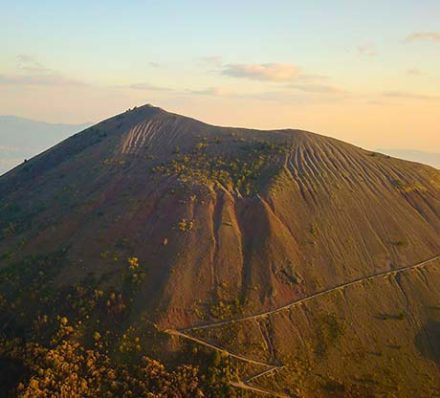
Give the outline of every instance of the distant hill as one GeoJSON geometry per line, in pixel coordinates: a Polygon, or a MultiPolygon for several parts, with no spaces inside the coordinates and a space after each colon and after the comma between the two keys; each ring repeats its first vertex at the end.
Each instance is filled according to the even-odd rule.
{"type": "MultiPolygon", "coordinates": [[[[232,362],[237,375],[230,376],[230,387],[240,391],[217,394],[208,389],[205,398],[256,397],[262,391],[274,396],[311,398],[434,397],[440,389],[438,369],[440,358],[440,171],[425,165],[401,160],[307,131],[291,129],[266,131],[214,126],[151,106],[141,106],[101,122],[65,140],[0,177],[0,319],[1,331],[10,339],[21,336],[27,341],[51,342],[59,324],[69,327],[73,340],[106,353],[119,362],[137,363],[144,354],[173,365],[185,362],[203,363],[202,356],[216,353],[232,362]]],[[[194,397],[190,393],[157,397],[194,397]]],[[[114,394],[100,396],[142,396],[114,394]]]]}
{"type": "Polygon", "coordinates": [[[47,149],[71,135],[86,128],[90,124],[80,124],[76,125],[64,124],[52,124],[14,116],[0,116],[0,175],[24,161],[24,159],[28,159],[47,149]]]}
{"type": "Polygon", "coordinates": [[[379,149],[376,151],[386,154],[399,158],[420,163],[430,165],[437,168],[440,168],[440,153],[429,152],[413,150],[405,149],[379,149]]]}

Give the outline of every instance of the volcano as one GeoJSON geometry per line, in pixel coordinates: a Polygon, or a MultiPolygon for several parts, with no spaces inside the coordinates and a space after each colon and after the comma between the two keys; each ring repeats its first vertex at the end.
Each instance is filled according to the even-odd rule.
{"type": "Polygon", "coordinates": [[[216,351],[236,362],[241,374],[231,384],[241,394],[309,397],[432,396],[439,392],[440,328],[440,172],[436,168],[400,160],[310,132],[289,129],[265,131],[214,126],[148,105],[134,108],[80,132],[0,177],[0,314],[5,334],[37,338],[35,319],[65,317],[72,323],[81,321],[82,339],[108,335],[108,352],[116,352],[127,342],[140,340],[138,350],[166,361],[192,360],[199,351],[216,351]]]}

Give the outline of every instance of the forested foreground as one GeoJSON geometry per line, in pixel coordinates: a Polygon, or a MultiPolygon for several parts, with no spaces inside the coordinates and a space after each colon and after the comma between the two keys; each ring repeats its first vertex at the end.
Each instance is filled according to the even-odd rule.
{"type": "Polygon", "coordinates": [[[99,343],[88,349],[75,339],[75,329],[69,325],[67,318],[60,318],[60,327],[48,345],[32,342],[27,342],[19,338],[9,339],[2,337],[0,341],[0,397],[36,398],[41,397],[67,397],[71,398],[122,397],[174,398],[185,397],[234,397],[235,393],[228,384],[228,380],[234,379],[234,372],[226,359],[215,354],[206,359],[206,366],[199,366],[191,364],[184,364],[171,369],[166,368],[162,363],[146,356],[140,356],[135,360],[117,361],[99,348],[99,343]]]}

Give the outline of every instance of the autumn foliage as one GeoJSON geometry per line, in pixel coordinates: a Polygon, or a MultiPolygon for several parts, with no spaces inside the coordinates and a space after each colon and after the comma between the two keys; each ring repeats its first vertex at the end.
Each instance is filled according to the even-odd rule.
{"type": "Polygon", "coordinates": [[[201,387],[199,371],[196,367],[189,365],[183,365],[172,371],[168,371],[161,363],[144,356],[136,365],[129,366],[115,365],[108,356],[95,350],[85,348],[79,343],[72,341],[64,340],[52,348],[47,348],[35,343],[24,343],[18,340],[0,340],[0,355],[3,360],[7,360],[13,363],[21,363],[26,370],[20,377],[26,376],[13,387],[10,395],[22,398],[73,398],[102,397],[106,398],[119,397],[129,398],[134,397],[156,398],[165,397],[175,398],[184,397],[205,397],[201,387]]]}

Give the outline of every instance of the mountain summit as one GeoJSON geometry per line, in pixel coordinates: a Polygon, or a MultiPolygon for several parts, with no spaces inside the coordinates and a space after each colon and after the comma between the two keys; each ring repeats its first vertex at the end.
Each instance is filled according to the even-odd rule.
{"type": "Polygon", "coordinates": [[[83,320],[84,335],[113,333],[110,346],[118,348],[125,336],[142,336],[142,348],[164,359],[181,355],[186,344],[220,347],[225,352],[250,359],[237,388],[253,386],[288,396],[401,396],[430,396],[438,387],[439,334],[440,232],[440,170],[368,151],[334,139],[303,131],[290,129],[266,131],[213,126],[151,106],[138,107],[104,121],[73,136],[0,177],[0,293],[14,306],[2,312],[6,320],[14,310],[13,330],[31,331],[33,318],[50,313],[83,320]],[[106,299],[87,310],[88,288],[106,299]],[[264,365],[277,367],[251,382],[251,375],[265,370],[264,365]],[[48,265],[38,266],[43,257],[48,265]]]}

